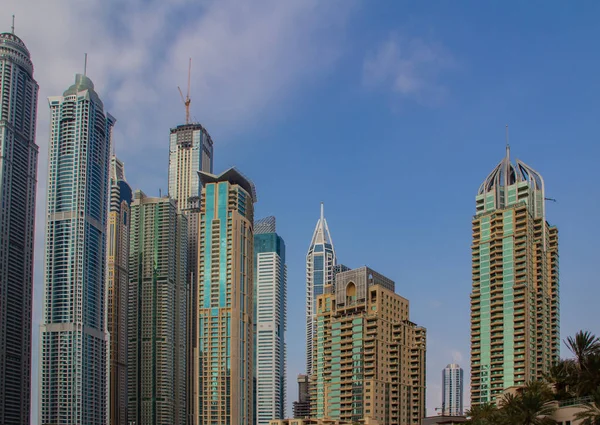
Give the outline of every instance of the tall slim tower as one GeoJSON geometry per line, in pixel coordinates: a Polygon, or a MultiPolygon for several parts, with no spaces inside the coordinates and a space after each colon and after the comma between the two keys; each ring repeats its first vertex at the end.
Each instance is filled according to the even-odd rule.
{"type": "Polygon", "coordinates": [[[107,355],[106,290],[106,235],[111,134],[115,119],[104,112],[103,103],[95,92],[92,81],[85,75],[77,74],[74,84],[60,96],[50,97],[51,125],[49,152],[44,311],[41,331],[40,380],[41,384],[40,405],[40,424],[73,423],[91,425],[106,425],[108,409],[107,355]]]}
{"type": "Polygon", "coordinates": [[[334,267],[336,264],[336,256],[333,244],[325,217],[323,204],[321,202],[321,214],[316,226],[306,258],[306,277],[307,281],[306,290],[306,337],[307,375],[312,374],[313,368],[312,348],[315,328],[314,329],[317,309],[316,308],[317,297],[322,294],[325,286],[334,284],[334,267]]]}
{"type": "Polygon", "coordinates": [[[324,294],[317,297],[317,321],[313,353],[313,373],[311,377],[311,418],[318,419],[339,420],[349,424],[371,418],[381,425],[405,425],[420,424],[425,414],[425,376],[426,330],[409,320],[409,301],[394,292],[394,282],[365,266],[357,269],[339,273],[336,277],[336,284],[326,286],[324,294]]]}
{"type": "Polygon", "coordinates": [[[457,364],[452,363],[446,366],[443,371],[442,376],[442,415],[453,416],[459,416],[463,415],[463,369],[457,364]]]}
{"type": "Polygon", "coordinates": [[[110,410],[109,425],[127,425],[127,347],[128,337],[127,330],[129,263],[130,213],[132,198],[132,191],[125,178],[124,165],[114,154],[110,160],[110,207],[108,221],[107,254],[108,327],[110,338],[110,385],[109,390],[110,410]]]}
{"type": "Polygon", "coordinates": [[[128,355],[128,385],[129,393],[128,422],[138,425],[160,425],[165,424],[182,425],[186,424],[186,371],[187,248],[187,218],[178,211],[176,202],[168,197],[147,197],[142,191],[135,191],[131,211],[129,271],[129,306],[128,329],[129,338],[128,355]]]}
{"type": "Polygon", "coordinates": [[[197,348],[195,360],[194,393],[194,422],[199,425],[249,425],[253,420],[253,317],[253,218],[256,193],[253,183],[232,167],[218,176],[204,172],[199,172],[203,184],[199,233],[199,250],[197,290],[198,297],[197,348]]]}
{"type": "Polygon", "coordinates": [[[270,420],[285,418],[286,387],[286,356],[285,335],[287,315],[286,306],[287,268],[285,261],[285,245],[283,239],[276,232],[276,226],[275,217],[268,217],[257,221],[254,226],[254,320],[255,334],[256,416],[258,425],[268,425],[270,420]]]}
{"type": "MultiPolygon", "coordinates": [[[[188,299],[189,305],[187,322],[188,332],[188,349],[186,393],[190,394],[186,401],[188,419],[187,424],[192,425],[193,398],[192,394],[194,370],[193,356],[196,348],[195,332],[197,307],[195,303],[197,298],[196,286],[190,282],[197,279],[198,245],[198,231],[200,208],[200,198],[202,187],[197,171],[213,172],[213,141],[205,128],[197,123],[187,123],[170,129],[169,174],[169,196],[177,201],[178,209],[188,217],[188,283],[189,290],[188,299]]],[[[186,106],[186,116],[189,121],[189,86],[188,94],[184,102],[186,106]]]]}
{"type": "Polygon", "coordinates": [[[510,150],[507,145],[506,155],[480,186],[476,199],[476,212],[473,218],[471,318],[471,405],[495,401],[495,397],[508,387],[522,385],[534,379],[541,379],[559,355],[559,282],[558,259],[558,229],[546,222],[544,182],[540,174],[519,160],[513,165],[510,160],[510,150]]]}
{"type": "Polygon", "coordinates": [[[0,133],[0,243],[0,424],[30,424],[30,396],[33,254],[38,147],[35,143],[38,86],[33,77],[33,65],[28,51],[23,42],[15,35],[11,33],[0,33],[0,133]]]}

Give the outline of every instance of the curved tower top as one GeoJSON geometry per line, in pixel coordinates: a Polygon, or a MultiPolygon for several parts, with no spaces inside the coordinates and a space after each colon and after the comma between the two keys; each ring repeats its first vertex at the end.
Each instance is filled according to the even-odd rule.
{"type": "Polygon", "coordinates": [[[30,53],[23,41],[13,33],[4,32],[6,33],[0,33],[0,58],[8,57],[23,67],[28,73],[30,77],[33,77],[33,72],[34,68],[30,57],[30,53]]]}
{"type": "Polygon", "coordinates": [[[512,164],[510,157],[510,145],[506,146],[506,155],[487,177],[479,188],[477,198],[477,214],[494,209],[504,208],[510,205],[523,200],[527,202],[524,197],[520,195],[527,187],[533,201],[528,203],[533,209],[533,215],[536,217],[545,217],[545,209],[544,202],[545,196],[544,181],[540,173],[518,159],[512,164]],[[509,187],[516,185],[518,189],[514,194],[509,193],[509,187]]]}

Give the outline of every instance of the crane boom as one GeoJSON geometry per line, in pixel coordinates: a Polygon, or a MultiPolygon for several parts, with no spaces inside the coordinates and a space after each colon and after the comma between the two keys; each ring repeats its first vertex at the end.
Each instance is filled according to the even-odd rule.
{"type": "Polygon", "coordinates": [[[188,75],[187,88],[187,92],[185,97],[184,99],[183,93],[180,87],[178,87],[178,90],[180,94],[183,103],[185,107],[186,115],[186,124],[190,124],[190,108],[191,100],[190,96],[191,82],[191,57],[189,60],[188,75]]]}

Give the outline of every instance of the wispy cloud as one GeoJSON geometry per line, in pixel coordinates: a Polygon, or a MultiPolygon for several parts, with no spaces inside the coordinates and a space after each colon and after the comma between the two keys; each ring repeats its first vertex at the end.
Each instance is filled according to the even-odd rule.
{"type": "Polygon", "coordinates": [[[431,41],[427,41],[421,38],[412,38],[391,33],[388,38],[366,56],[363,66],[363,82],[368,88],[388,90],[397,95],[431,106],[436,105],[443,101],[447,94],[447,90],[442,81],[443,73],[455,67],[456,62],[446,49],[441,44],[431,41]]]}

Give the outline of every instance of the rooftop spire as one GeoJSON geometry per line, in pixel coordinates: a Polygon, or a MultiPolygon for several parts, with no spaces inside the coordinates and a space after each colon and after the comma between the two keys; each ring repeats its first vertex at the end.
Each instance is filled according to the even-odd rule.
{"type": "Polygon", "coordinates": [[[508,125],[507,123],[505,127],[506,139],[506,155],[507,159],[509,159],[510,162],[510,153],[509,136],[508,129],[508,125]]]}
{"type": "Polygon", "coordinates": [[[15,33],[14,28],[15,30],[15,16],[13,13],[12,18],[12,22],[11,31],[13,35],[15,33]]]}
{"type": "Polygon", "coordinates": [[[87,76],[87,53],[85,53],[84,56],[84,76],[87,76]]]}
{"type": "Polygon", "coordinates": [[[324,204],[325,203],[321,202],[320,207],[321,208],[320,211],[320,218],[322,222],[324,219],[324,204]]]}

